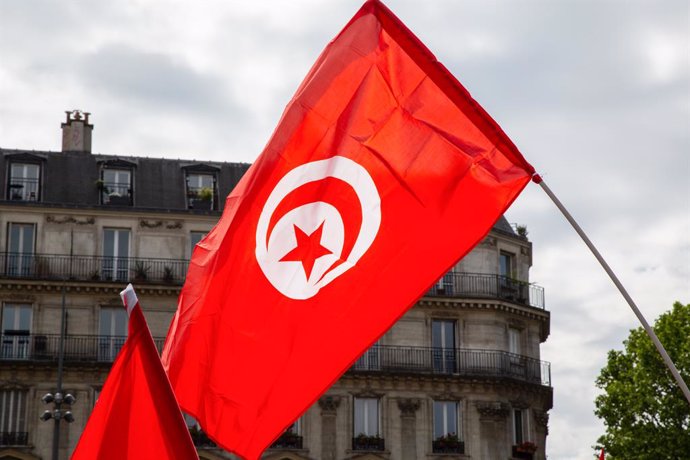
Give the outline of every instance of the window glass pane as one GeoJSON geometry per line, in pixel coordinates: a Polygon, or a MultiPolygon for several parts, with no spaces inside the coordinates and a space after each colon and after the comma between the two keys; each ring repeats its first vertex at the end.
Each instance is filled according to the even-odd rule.
{"type": "Polygon", "coordinates": [[[459,436],[458,424],[457,407],[457,403],[453,402],[445,402],[446,414],[446,429],[447,433],[454,434],[459,436]]]}
{"type": "Polygon", "coordinates": [[[502,252],[501,251],[499,261],[499,275],[508,277],[512,277],[512,255],[508,253],[502,252]]]}
{"type": "Polygon", "coordinates": [[[15,332],[21,332],[30,333],[31,325],[32,309],[30,305],[21,305],[5,304],[2,313],[2,333],[15,332]]]}
{"type": "Polygon", "coordinates": [[[516,354],[521,354],[520,339],[520,331],[515,328],[509,328],[509,352],[516,354]]]}
{"type": "Polygon", "coordinates": [[[29,179],[38,179],[39,175],[39,166],[34,164],[29,164],[27,165],[26,166],[25,173],[25,177],[29,179]]]}
{"type": "Polygon", "coordinates": [[[442,348],[442,325],[440,321],[432,321],[432,347],[438,348],[442,348]]]}
{"type": "Polygon", "coordinates": [[[9,240],[8,244],[9,252],[20,253],[25,253],[32,254],[34,245],[34,224],[24,224],[10,223],[9,234],[9,240]]]}
{"type": "Polygon", "coordinates": [[[364,400],[357,398],[355,398],[354,403],[354,434],[356,438],[359,434],[365,434],[364,407],[364,400]]]}
{"type": "Polygon", "coordinates": [[[434,438],[436,439],[446,434],[444,428],[444,424],[443,403],[435,401],[433,409],[434,425],[434,438]]]}
{"type": "Polygon", "coordinates": [[[206,234],[205,232],[192,231],[190,234],[191,247],[190,254],[193,253],[195,247],[201,240],[206,234]]]}
{"type": "Polygon", "coordinates": [[[459,426],[458,407],[458,403],[454,401],[434,401],[433,411],[434,423],[434,438],[437,439],[443,436],[450,435],[454,435],[461,439],[461,436],[459,426]]]}
{"type": "Polygon", "coordinates": [[[33,254],[34,250],[34,224],[27,224],[25,225],[21,225],[21,248],[20,252],[27,254],[33,254]]]}
{"type": "Polygon", "coordinates": [[[117,233],[118,238],[117,239],[117,255],[120,257],[129,257],[129,230],[118,230],[117,233]]]}
{"type": "Polygon", "coordinates": [[[110,336],[113,329],[111,309],[107,309],[103,308],[105,309],[101,309],[100,315],[99,330],[99,335],[104,336],[110,336]]]}
{"type": "Polygon", "coordinates": [[[379,429],[378,424],[379,420],[378,407],[379,400],[375,398],[355,398],[354,405],[354,422],[355,420],[354,433],[355,437],[361,434],[369,436],[375,436],[379,434],[379,429]]]}
{"type": "Polygon", "coordinates": [[[514,412],[515,439],[516,444],[522,443],[524,439],[523,424],[523,414],[522,410],[515,409],[514,412]]]}
{"type": "Polygon", "coordinates": [[[114,244],[115,238],[115,231],[110,229],[104,229],[104,250],[103,255],[107,257],[113,257],[115,254],[114,244]]]}
{"type": "Polygon", "coordinates": [[[435,320],[432,323],[432,346],[438,348],[451,349],[455,348],[455,321],[435,320]]]}

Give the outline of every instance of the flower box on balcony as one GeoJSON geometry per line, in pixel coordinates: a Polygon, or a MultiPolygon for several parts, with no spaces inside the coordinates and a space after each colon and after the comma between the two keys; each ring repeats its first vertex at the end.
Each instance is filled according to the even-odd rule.
{"type": "Polygon", "coordinates": [[[526,441],[512,447],[512,457],[517,459],[532,460],[537,449],[536,444],[526,441]]]}
{"type": "Polygon", "coordinates": [[[303,449],[303,437],[299,435],[292,432],[285,432],[272,444],[270,448],[275,449],[303,449]]]}
{"type": "Polygon", "coordinates": [[[385,443],[384,439],[377,435],[370,435],[360,434],[353,438],[352,450],[357,451],[385,451],[385,443]]]}
{"type": "Polygon", "coordinates": [[[432,453],[451,453],[464,454],[464,442],[460,440],[456,434],[451,433],[446,435],[438,437],[437,439],[432,442],[432,453]]]}

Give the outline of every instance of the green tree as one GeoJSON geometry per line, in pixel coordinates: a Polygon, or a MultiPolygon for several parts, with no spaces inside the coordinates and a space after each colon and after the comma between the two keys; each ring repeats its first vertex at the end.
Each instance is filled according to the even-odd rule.
{"type": "MultiPolygon", "coordinates": [[[[641,328],[631,330],[628,339],[624,341],[625,351],[610,350],[608,354],[608,361],[596,381],[596,386],[604,392],[595,399],[595,414],[605,422],[606,433],[598,439],[599,446],[605,447],[607,458],[649,460],[674,459],[690,459],[690,406],[645,331],[641,328]]],[[[654,330],[685,381],[690,383],[690,304],[686,305],[676,302],[671,311],[662,314],[654,324],[654,330]]]]}

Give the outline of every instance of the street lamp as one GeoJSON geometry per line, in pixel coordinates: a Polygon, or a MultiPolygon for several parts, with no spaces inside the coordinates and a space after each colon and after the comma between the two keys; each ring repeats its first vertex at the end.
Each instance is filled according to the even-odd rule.
{"type": "MultiPolygon", "coordinates": [[[[66,329],[66,290],[65,281],[63,279],[61,293],[61,307],[60,334],[58,356],[57,385],[55,393],[47,393],[41,398],[44,404],[48,404],[53,403],[53,410],[45,410],[39,418],[44,422],[52,419],[55,421],[53,433],[52,454],[52,460],[58,460],[59,451],[60,423],[61,419],[71,424],[74,420],[74,416],[70,410],[72,405],[76,402],[76,398],[71,394],[63,394],[63,387],[62,389],[64,366],[64,352],[66,329]],[[68,406],[66,410],[62,408],[63,404],[68,406]]],[[[72,247],[73,234],[71,234],[70,246],[72,247]]],[[[70,256],[73,250],[70,247],[70,256]]]]}
{"type": "Polygon", "coordinates": [[[64,395],[58,391],[54,396],[52,393],[46,393],[41,399],[46,404],[54,403],[54,406],[52,410],[45,410],[39,418],[43,421],[47,421],[51,419],[55,419],[56,425],[60,420],[64,420],[68,423],[74,422],[74,416],[70,410],[72,405],[76,402],[76,398],[72,395],[68,393],[64,395]],[[71,407],[67,409],[62,409],[63,404],[71,407]]]}

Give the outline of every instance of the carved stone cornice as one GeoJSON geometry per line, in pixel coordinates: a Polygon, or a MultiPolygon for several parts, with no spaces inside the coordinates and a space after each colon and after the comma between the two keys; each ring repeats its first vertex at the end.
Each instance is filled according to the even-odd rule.
{"type": "Polygon", "coordinates": [[[46,223],[59,224],[65,224],[88,225],[95,225],[95,217],[88,217],[82,220],[77,219],[71,216],[65,216],[60,218],[50,215],[46,216],[46,223]]]}
{"type": "Polygon", "coordinates": [[[139,219],[139,227],[144,228],[155,229],[164,227],[165,229],[172,230],[181,229],[183,225],[181,221],[167,221],[161,220],[139,219]]]}
{"type": "Polygon", "coordinates": [[[532,412],[537,427],[543,429],[548,435],[548,427],[549,415],[547,411],[537,410],[539,409],[534,409],[532,412]]]}
{"type": "Polygon", "coordinates": [[[416,412],[420,407],[421,402],[419,399],[411,398],[406,398],[402,399],[398,399],[397,403],[399,408],[401,412],[401,417],[415,417],[416,412]]]}
{"type": "Polygon", "coordinates": [[[322,415],[335,415],[342,399],[338,396],[332,396],[328,395],[330,396],[325,396],[319,399],[318,403],[322,410],[322,415]]]}
{"type": "MultiPolygon", "coordinates": [[[[14,297],[25,296],[36,294],[61,294],[62,282],[34,281],[6,279],[0,278],[0,291],[14,297]]],[[[123,284],[110,285],[111,284],[84,282],[69,282],[64,285],[66,293],[72,295],[113,295],[119,299],[119,294],[123,287],[123,284]]],[[[138,285],[136,288],[138,294],[142,295],[161,296],[179,296],[182,286],[138,285]]]]}
{"type": "Polygon", "coordinates": [[[477,401],[474,403],[478,412],[482,418],[500,419],[504,418],[508,416],[510,412],[510,407],[507,403],[498,401],[477,401]]]}

